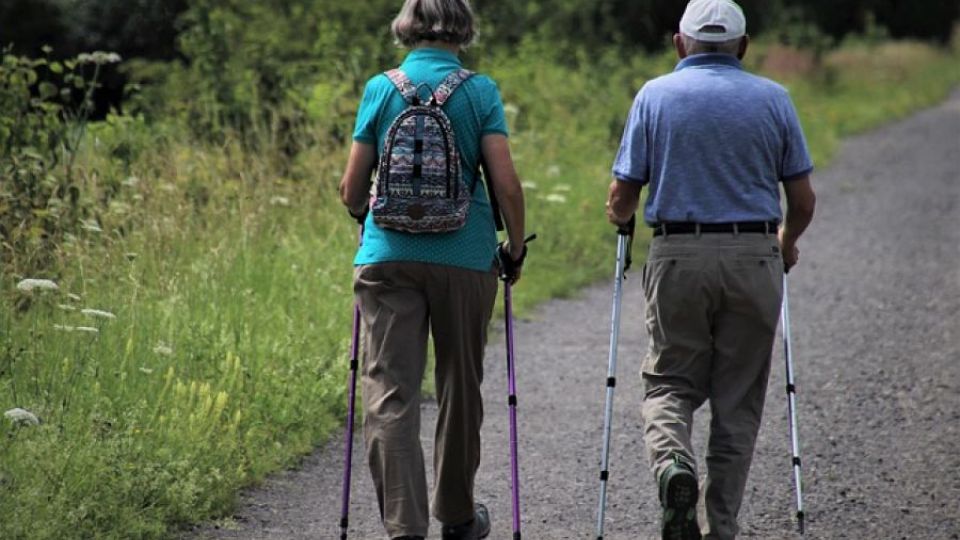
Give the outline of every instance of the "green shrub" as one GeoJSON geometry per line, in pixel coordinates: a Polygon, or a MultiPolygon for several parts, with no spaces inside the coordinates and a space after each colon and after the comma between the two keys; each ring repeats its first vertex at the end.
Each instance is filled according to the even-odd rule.
{"type": "Polygon", "coordinates": [[[101,65],[120,60],[116,55],[105,53],[82,54],[75,59],[61,62],[45,58],[31,59],[5,53],[0,68],[0,179],[0,233],[4,266],[14,265],[8,271],[23,275],[39,270],[51,271],[59,244],[67,234],[75,233],[83,223],[89,203],[74,169],[74,162],[84,135],[101,65]],[[74,109],[63,106],[60,102],[70,99],[75,92],[81,95],[79,108],[74,109]]]}

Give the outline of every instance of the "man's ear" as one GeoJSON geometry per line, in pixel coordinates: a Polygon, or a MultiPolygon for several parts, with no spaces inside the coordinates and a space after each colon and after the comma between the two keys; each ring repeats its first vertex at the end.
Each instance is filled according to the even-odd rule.
{"type": "Polygon", "coordinates": [[[682,35],[676,32],[673,37],[673,42],[678,56],[681,60],[688,56],[683,40],[682,35]]]}
{"type": "Polygon", "coordinates": [[[743,59],[746,53],[749,43],[749,35],[744,35],[740,42],[737,57],[740,61],[743,59]]]}

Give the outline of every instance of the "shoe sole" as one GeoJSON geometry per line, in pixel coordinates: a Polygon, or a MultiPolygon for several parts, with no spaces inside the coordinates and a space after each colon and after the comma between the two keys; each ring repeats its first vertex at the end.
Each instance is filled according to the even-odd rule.
{"type": "Polygon", "coordinates": [[[696,519],[696,506],[698,498],[698,486],[696,477],[690,473],[675,475],[667,484],[665,501],[664,520],[662,535],[663,540],[701,540],[701,536],[696,519]]]}

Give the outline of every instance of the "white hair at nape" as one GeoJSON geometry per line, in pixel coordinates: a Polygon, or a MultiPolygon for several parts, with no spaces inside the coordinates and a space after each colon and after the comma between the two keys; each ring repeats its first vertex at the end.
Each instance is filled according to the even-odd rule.
{"type": "Polygon", "coordinates": [[[733,55],[737,55],[740,49],[740,45],[743,38],[736,38],[731,40],[719,42],[710,42],[698,40],[685,34],[681,34],[685,50],[688,55],[707,53],[719,53],[733,55]]]}
{"type": "Polygon", "coordinates": [[[470,46],[477,34],[475,26],[474,16],[469,0],[407,0],[390,26],[397,43],[410,48],[422,42],[439,41],[462,47],[470,46]]]}

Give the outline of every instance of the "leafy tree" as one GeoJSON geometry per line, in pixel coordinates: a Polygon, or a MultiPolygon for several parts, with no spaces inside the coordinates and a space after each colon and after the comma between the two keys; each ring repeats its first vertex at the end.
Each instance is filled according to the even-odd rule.
{"type": "Polygon", "coordinates": [[[784,0],[786,5],[799,8],[807,19],[812,21],[828,34],[838,39],[849,33],[866,31],[871,23],[871,17],[875,17],[876,23],[888,29],[893,38],[909,38],[932,39],[945,43],[949,41],[953,26],[960,16],[960,2],[951,0],[784,0]]]}

